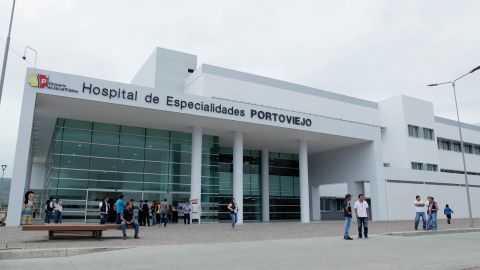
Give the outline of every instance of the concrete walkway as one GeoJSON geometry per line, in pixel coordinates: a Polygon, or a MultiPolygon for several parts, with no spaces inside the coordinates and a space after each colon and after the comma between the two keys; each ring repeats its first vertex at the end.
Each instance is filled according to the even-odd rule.
{"type": "MultiPolygon", "coordinates": [[[[186,226],[182,224],[168,224],[167,228],[149,227],[141,227],[139,240],[133,239],[133,230],[128,230],[129,239],[124,241],[120,230],[109,230],[105,232],[103,241],[99,241],[91,239],[63,240],[56,240],[48,241],[48,232],[40,231],[34,231],[24,232],[19,228],[4,227],[0,228],[0,248],[11,247],[20,247],[28,249],[88,248],[105,247],[116,248],[120,247],[141,246],[173,245],[217,243],[257,241],[262,240],[279,240],[326,237],[342,238],[344,223],[341,221],[302,224],[297,222],[246,223],[237,227],[237,231],[232,231],[228,223],[205,225],[194,225],[186,226]]],[[[391,221],[389,222],[369,222],[370,235],[397,232],[425,232],[413,230],[413,221],[391,221]]],[[[453,220],[451,225],[447,225],[445,220],[439,220],[439,230],[469,228],[469,223],[467,219],[453,220]]],[[[355,222],[349,232],[353,236],[357,235],[355,222]]],[[[480,218],[474,221],[480,226],[480,218]]]]}
{"type": "Polygon", "coordinates": [[[163,245],[120,250],[67,257],[0,261],[0,268],[4,270],[31,269],[37,270],[56,269],[86,269],[90,270],[121,269],[257,269],[401,269],[467,269],[480,266],[480,233],[463,233],[461,234],[444,234],[428,235],[421,237],[397,237],[382,235],[371,235],[370,239],[356,239],[352,241],[345,241],[338,237],[332,237],[259,241],[227,243],[172,245],[163,245]]]}

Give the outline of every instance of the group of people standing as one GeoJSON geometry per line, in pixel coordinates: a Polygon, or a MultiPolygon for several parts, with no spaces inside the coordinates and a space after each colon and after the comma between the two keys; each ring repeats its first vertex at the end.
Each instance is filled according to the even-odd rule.
{"type": "Polygon", "coordinates": [[[50,197],[47,201],[44,208],[45,210],[45,214],[44,223],[49,224],[51,219],[52,213],[54,216],[54,222],[55,224],[62,223],[63,202],[59,199],[57,198],[54,204],[53,199],[53,197],[50,197]]]}
{"type": "MultiPolygon", "coordinates": [[[[423,230],[437,230],[437,214],[439,210],[439,206],[437,202],[435,202],[434,198],[430,196],[427,197],[427,201],[425,204],[421,199],[421,198],[418,194],[414,203],[416,213],[415,220],[414,229],[418,231],[418,226],[420,218],[422,218],[423,226],[423,230]],[[426,214],[425,211],[425,205],[426,207],[426,214]]],[[[447,203],[444,209],[444,213],[447,217],[447,223],[451,225],[451,214],[454,213],[447,203]]]]}
{"type": "MultiPolygon", "coordinates": [[[[355,202],[354,209],[357,221],[358,229],[358,238],[361,239],[362,237],[362,227],[363,229],[363,235],[365,239],[368,239],[368,227],[369,211],[369,207],[368,202],[364,201],[364,196],[365,195],[361,194],[358,196],[359,200],[355,202]]],[[[345,223],[344,238],[346,240],[354,240],[349,235],[350,224],[352,219],[352,210],[350,200],[351,202],[352,195],[346,193],[344,204],[343,202],[342,208],[344,212],[345,223]]]]}

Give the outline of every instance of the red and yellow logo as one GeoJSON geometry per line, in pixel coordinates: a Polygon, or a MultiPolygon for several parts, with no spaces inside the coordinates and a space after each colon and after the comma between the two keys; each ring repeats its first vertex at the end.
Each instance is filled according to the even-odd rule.
{"type": "Polygon", "coordinates": [[[45,75],[33,73],[29,77],[29,83],[32,87],[36,87],[43,88],[48,85],[48,82],[49,78],[45,75]]]}

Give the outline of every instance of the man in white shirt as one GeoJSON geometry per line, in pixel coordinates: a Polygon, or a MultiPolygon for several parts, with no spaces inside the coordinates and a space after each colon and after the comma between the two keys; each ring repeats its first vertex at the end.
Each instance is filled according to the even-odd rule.
{"type": "Polygon", "coordinates": [[[365,240],[366,239],[368,238],[368,228],[369,210],[369,206],[368,204],[364,199],[363,193],[359,195],[359,199],[355,204],[355,212],[357,220],[358,226],[358,238],[362,238],[362,224],[363,224],[365,240]]]}
{"type": "Polygon", "coordinates": [[[107,195],[101,203],[100,201],[99,208],[100,224],[105,224],[108,217],[109,209],[109,203],[108,205],[109,198],[107,195]]]}
{"type": "Polygon", "coordinates": [[[417,230],[418,230],[418,225],[420,218],[421,216],[422,218],[423,226],[423,230],[426,230],[426,217],[424,207],[425,205],[423,201],[421,201],[421,199],[419,195],[417,195],[414,204],[416,212],[415,222],[414,229],[417,230]]]}

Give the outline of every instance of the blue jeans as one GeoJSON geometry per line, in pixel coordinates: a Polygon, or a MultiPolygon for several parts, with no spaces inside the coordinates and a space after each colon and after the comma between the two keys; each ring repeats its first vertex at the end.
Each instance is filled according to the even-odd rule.
{"type": "Polygon", "coordinates": [[[156,213],[153,213],[152,216],[152,226],[156,225],[157,221],[156,220],[156,213]]]}
{"type": "Polygon", "coordinates": [[[352,218],[350,217],[345,217],[345,226],[344,237],[347,238],[349,237],[349,231],[352,218]]]}
{"type": "Polygon", "coordinates": [[[46,210],[45,215],[44,223],[50,223],[51,215],[52,215],[52,211],[47,211],[46,210]]]}
{"type": "Polygon", "coordinates": [[[237,223],[238,219],[237,213],[230,213],[230,214],[232,221],[232,227],[235,228],[235,224],[237,223]]]}
{"type": "Polygon", "coordinates": [[[164,227],[166,227],[167,221],[167,212],[165,211],[161,211],[161,215],[160,222],[158,223],[162,224],[160,223],[164,223],[164,227]]]}
{"type": "Polygon", "coordinates": [[[357,219],[358,229],[358,234],[361,238],[362,234],[362,224],[363,222],[364,234],[366,238],[368,235],[368,218],[366,217],[360,217],[357,219]]]}
{"type": "MultiPolygon", "coordinates": [[[[134,221],[133,220],[132,224],[135,228],[135,234],[137,235],[139,232],[139,223],[134,221]]],[[[122,231],[125,236],[126,234],[126,229],[127,223],[124,221],[122,221],[121,224],[122,231]]]]}
{"type": "Polygon", "coordinates": [[[107,220],[108,216],[108,214],[102,213],[101,212],[100,223],[101,224],[105,224],[107,220]]]}
{"type": "Polygon", "coordinates": [[[121,224],[121,222],[120,215],[122,214],[117,212],[116,215],[116,224],[121,224]]]}
{"type": "Polygon", "coordinates": [[[55,211],[54,218],[54,223],[62,223],[62,216],[61,218],[62,212],[58,211],[55,211]]]}
{"type": "Polygon", "coordinates": [[[437,212],[434,212],[434,213],[428,215],[429,217],[428,227],[427,225],[428,229],[429,228],[433,226],[436,231],[437,229],[437,212]]]}
{"type": "Polygon", "coordinates": [[[418,229],[418,226],[420,218],[421,216],[423,223],[423,229],[426,229],[426,217],[425,212],[416,212],[415,223],[414,229],[418,229]]]}

